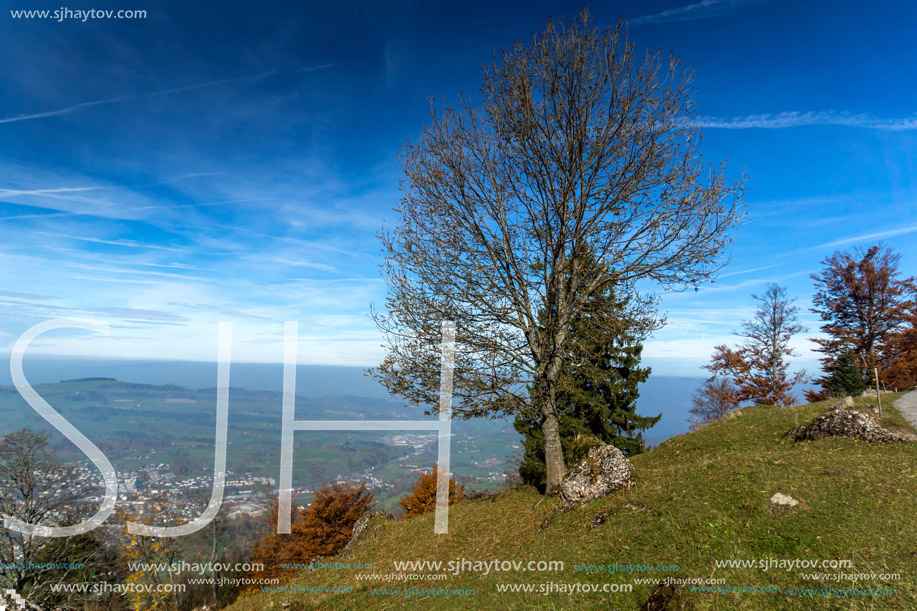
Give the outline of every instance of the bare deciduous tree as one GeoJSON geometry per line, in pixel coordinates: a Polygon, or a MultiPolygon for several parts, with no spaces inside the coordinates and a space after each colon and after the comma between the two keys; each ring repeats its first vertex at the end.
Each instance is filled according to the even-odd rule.
{"type": "Polygon", "coordinates": [[[695,430],[705,425],[715,421],[723,417],[733,410],[739,407],[740,402],[737,395],[737,390],[728,379],[721,377],[715,377],[705,381],[703,385],[695,391],[692,401],[693,406],[688,411],[693,415],[690,423],[691,429],[695,430]]]}
{"type": "MultiPolygon", "coordinates": [[[[27,523],[48,526],[58,526],[77,515],[80,509],[77,502],[88,491],[76,476],[76,466],[63,465],[48,445],[48,434],[20,429],[6,434],[0,440],[0,515],[15,517],[27,523]]],[[[41,582],[42,573],[50,571],[35,560],[48,539],[0,528],[0,582],[24,594],[26,583],[34,587],[41,582]]]]}
{"type": "Polygon", "coordinates": [[[637,295],[637,284],[646,281],[668,288],[695,286],[711,278],[721,266],[720,256],[741,216],[742,183],[727,183],[722,170],[704,164],[698,151],[700,137],[689,87],[691,76],[674,57],[650,52],[640,59],[622,24],[615,28],[596,28],[586,12],[569,24],[551,20],[530,41],[498,54],[484,73],[480,107],[464,96],[455,107],[434,108],[419,142],[407,145],[401,160],[405,175],[398,226],[381,234],[386,260],[381,270],[390,288],[385,311],[373,313],[386,338],[388,355],[371,373],[393,393],[416,403],[435,405],[438,387],[440,324],[453,319],[457,327],[455,378],[456,414],[465,417],[514,413],[527,405],[531,383],[534,406],[543,416],[548,492],[554,492],[565,472],[557,421],[555,391],[562,365],[569,355],[569,328],[592,293],[612,284],[621,295],[637,295]]]}
{"type": "Polygon", "coordinates": [[[707,367],[715,375],[724,375],[730,377],[736,388],[736,395],[739,402],[750,401],[760,405],[788,406],[794,404],[795,398],[792,392],[794,385],[807,379],[804,370],[789,376],[789,363],[786,357],[797,356],[789,344],[793,336],[806,330],[798,321],[798,309],[788,297],[784,287],[771,283],[763,295],[752,295],[759,305],[752,320],[743,322],[741,332],[735,333],[747,340],[744,344],[734,349],[724,345],[716,346],[712,361],[707,367]]]}

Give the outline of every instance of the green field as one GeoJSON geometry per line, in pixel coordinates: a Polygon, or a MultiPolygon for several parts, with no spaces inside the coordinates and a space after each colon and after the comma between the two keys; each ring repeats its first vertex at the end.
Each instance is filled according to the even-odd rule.
{"type": "MultiPolygon", "coordinates": [[[[908,610],[917,608],[917,444],[870,445],[845,438],[796,443],[785,435],[789,430],[826,411],[825,403],[786,408],[749,407],[691,434],[678,436],[635,458],[637,485],[566,513],[552,513],[556,500],[544,500],[530,487],[502,493],[496,499],[461,503],[451,508],[448,535],[433,535],[433,515],[395,522],[376,517],[347,562],[372,563],[372,570],[324,570],[300,573],[289,585],[299,593],[260,593],[244,596],[231,608],[235,611],[270,609],[605,609],[637,611],[661,579],[720,579],[730,588],[772,588],[774,592],[685,591],[685,608],[702,611],[782,609],[908,610]],[[562,561],[565,569],[551,572],[521,571],[449,574],[443,581],[367,582],[360,575],[394,573],[394,561],[448,561],[456,559],[562,561]],[[804,574],[836,574],[839,569],[761,568],[759,562],[786,561],[849,560],[852,566],[839,570],[847,574],[896,574],[900,578],[856,583],[804,578],[804,574]],[[632,592],[540,594],[537,589],[549,583],[633,585],[632,592]],[[613,565],[678,566],[678,571],[586,572],[576,566],[613,565]],[[767,501],[778,491],[793,496],[801,505],[789,510],[775,510],[767,501]],[[757,565],[749,568],[717,568],[716,562],[745,559],[757,565]],[[501,584],[530,584],[536,592],[497,592],[501,584]],[[883,590],[871,595],[852,595],[850,588],[883,590]],[[430,588],[451,591],[447,596],[415,591],[430,588]],[[347,592],[322,591],[334,587],[353,589],[347,592]],[[405,597],[403,588],[413,587],[415,595],[405,597]],[[599,516],[605,524],[591,528],[599,516]],[[460,597],[455,590],[474,591],[460,597]]],[[[908,427],[888,405],[895,396],[885,398],[887,426],[908,427]]],[[[858,407],[868,409],[869,400],[859,399],[858,407]]]]}
{"type": "MultiPolygon", "coordinates": [[[[181,471],[181,477],[211,474],[213,466],[216,389],[190,389],[172,385],[155,386],[123,382],[111,379],[86,379],[35,386],[38,393],[103,450],[119,473],[162,464],[181,471]]],[[[312,487],[341,478],[360,479],[366,474],[397,486],[376,491],[377,498],[391,508],[410,481],[396,482],[399,478],[417,478],[410,474],[411,467],[429,469],[435,462],[435,444],[416,455],[413,448],[384,443],[385,433],[323,432],[296,432],[295,437],[294,486],[312,487]]],[[[277,478],[279,473],[282,393],[234,389],[230,390],[227,468],[234,473],[277,478]]],[[[506,432],[516,435],[505,422],[455,421],[454,474],[469,478],[486,478],[494,471],[502,473],[514,451],[507,442],[506,432]]],[[[424,418],[423,411],[389,400],[348,396],[298,397],[296,419],[330,419],[339,420],[424,418]]],[[[52,446],[65,461],[86,459],[69,441],[44,421],[12,387],[0,387],[0,435],[22,427],[51,432],[52,446]]]]}

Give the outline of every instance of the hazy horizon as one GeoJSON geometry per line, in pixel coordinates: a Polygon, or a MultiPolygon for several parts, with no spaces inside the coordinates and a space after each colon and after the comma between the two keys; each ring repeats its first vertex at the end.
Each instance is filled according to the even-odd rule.
{"type": "MultiPolygon", "coordinates": [[[[105,377],[127,382],[157,385],[173,384],[189,388],[212,388],[216,386],[217,363],[183,361],[110,359],[34,356],[25,358],[24,371],[29,382],[34,385],[86,378],[105,377]]],[[[645,438],[654,445],[674,435],[687,431],[691,393],[702,381],[702,377],[661,375],[654,372],[646,383],[641,384],[637,410],[642,415],[664,414],[659,423],[645,434],[645,438]]],[[[394,400],[380,384],[362,374],[364,368],[356,367],[302,364],[297,366],[297,395],[304,397],[337,396],[353,396],[394,400]]],[[[282,391],[282,364],[272,364],[235,362],[231,364],[230,387],[249,390],[282,391]]],[[[0,385],[13,386],[9,367],[0,367],[0,385]]],[[[9,362],[1,354],[0,362],[9,362]]]]}

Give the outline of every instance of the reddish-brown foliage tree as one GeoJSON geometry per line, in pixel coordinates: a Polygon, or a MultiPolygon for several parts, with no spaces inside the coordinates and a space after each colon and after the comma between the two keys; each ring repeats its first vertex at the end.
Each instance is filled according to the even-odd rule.
{"type": "Polygon", "coordinates": [[[277,499],[273,498],[265,517],[272,530],[260,540],[252,550],[252,562],[264,564],[264,570],[255,575],[259,578],[287,578],[295,574],[297,568],[288,565],[306,565],[316,557],[334,556],[344,548],[352,536],[354,525],[373,505],[373,495],[366,489],[366,483],[358,484],[335,483],[330,486],[326,485],[316,491],[314,500],[307,509],[298,508],[293,511],[291,534],[277,534],[272,532],[277,522],[277,499]]]}
{"type": "MultiPolygon", "coordinates": [[[[813,312],[818,313],[825,324],[820,328],[828,337],[812,339],[825,356],[821,359],[826,375],[819,381],[824,388],[836,359],[846,350],[852,350],[857,356],[866,378],[874,381],[874,369],[878,369],[882,380],[885,369],[891,366],[904,347],[894,345],[894,340],[905,341],[907,334],[908,303],[915,293],[914,278],[901,279],[899,268],[900,255],[886,247],[874,246],[863,252],[860,248],[848,253],[839,251],[823,261],[825,267],[820,274],[811,275],[816,284],[813,312]]],[[[822,399],[822,393],[812,392],[806,393],[810,401],[822,399]]]]}
{"type": "Polygon", "coordinates": [[[751,401],[756,404],[786,406],[796,402],[791,390],[795,384],[805,379],[805,372],[798,372],[792,375],[788,374],[789,363],[787,357],[796,355],[788,345],[794,335],[806,329],[798,323],[798,309],[787,296],[786,289],[771,283],[763,295],[752,295],[760,304],[752,320],[743,322],[742,331],[735,333],[747,340],[744,344],[734,349],[721,345],[716,347],[711,364],[706,367],[715,376],[727,376],[734,386],[734,400],[741,402],[751,401]]]}
{"type": "Polygon", "coordinates": [[[906,305],[905,322],[902,329],[893,334],[888,343],[889,352],[892,358],[889,364],[884,371],[882,380],[888,388],[908,389],[917,386],[917,299],[912,299],[906,305]]]}
{"type": "Polygon", "coordinates": [[[311,543],[314,556],[333,556],[342,550],[352,537],[354,524],[372,507],[373,495],[366,488],[366,484],[355,485],[335,483],[330,486],[324,486],[315,493],[315,499],[305,512],[297,532],[311,543]]]}
{"type": "MultiPolygon", "coordinates": [[[[412,494],[404,497],[399,501],[404,512],[403,518],[405,519],[434,511],[436,506],[438,466],[434,465],[432,472],[423,474],[418,479],[412,489],[412,494]]],[[[464,499],[464,484],[457,486],[454,478],[449,477],[449,506],[453,505],[464,499]]]]}

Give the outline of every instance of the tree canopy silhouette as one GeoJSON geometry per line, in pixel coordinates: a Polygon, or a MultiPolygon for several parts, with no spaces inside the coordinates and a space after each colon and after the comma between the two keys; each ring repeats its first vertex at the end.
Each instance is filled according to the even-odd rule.
{"type": "MultiPolygon", "coordinates": [[[[792,392],[794,385],[807,379],[804,370],[790,375],[788,357],[797,355],[789,345],[792,337],[806,329],[798,321],[798,309],[788,297],[784,287],[771,283],[762,296],[752,295],[760,303],[752,320],[743,322],[741,331],[735,333],[746,340],[741,346],[730,348],[724,345],[716,346],[710,365],[705,367],[715,375],[728,376],[735,388],[735,400],[739,403],[748,401],[761,405],[789,406],[794,404],[795,398],[792,392]]],[[[724,396],[719,386],[707,386],[716,395],[724,396]]]]}
{"type": "Polygon", "coordinates": [[[397,225],[380,236],[386,258],[381,270],[390,290],[383,310],[373,313],[386,341],[387,356],[371,373],[393,393],[415,403],[435,405],[438,393],[440,328],[443,319],[456,322],[455,414],[462,417],[511,415],[532,406],[541,414],[548,492],[554,493],[565,471],[558,421],[557,384],[567,356],[571,324],[591,295],[610,285],[634,299],[640,287],[685,288],[711,279],[722,265],[721,255],[742,215],[742,183],[727,183],[723,171],[702,161],[689,73],[675,57],[652,51],[641,57],[621,22],[616,28],[597,28],[586,11],[570,22],[551,20],[529,40],[499,53],[485,70],[479,103],[463,95],[454,106],[434,105],[419,141],[407,144],[401,158],[404,177],[397,225]]]}
{"type": "MultiPolygon", "coordinates": [[[[899,266],[901,256],[888,248],[875,245],[866,250],[856,249],[851,252],[838,251],[823,261],[824,268],[820,273],[811,275],[816,287],[812,311],[818,314],[824,322],[821,330],[827,337],[812,339],[825,356],[821,359],[826,375],[820,381],[822,392],[810,391],[807,395],[811,401],[822,399],[828,394],[831,376],[841,356],[849,351],[853,353],[865,380],[874,382],[876,369],[882,377],[884,370],[892,366],[907,344],[908,330],[916,289],[913,277],[901,278],[899,266]]],[[[904,364],[899,362],[898,369],[905,369],[904,364]]]]}

